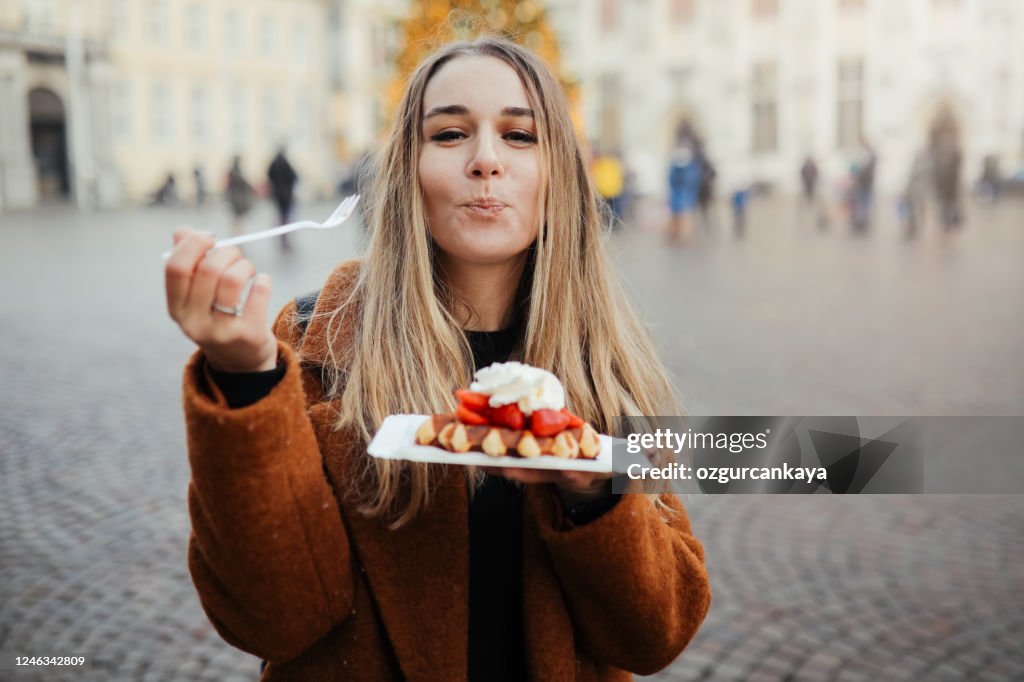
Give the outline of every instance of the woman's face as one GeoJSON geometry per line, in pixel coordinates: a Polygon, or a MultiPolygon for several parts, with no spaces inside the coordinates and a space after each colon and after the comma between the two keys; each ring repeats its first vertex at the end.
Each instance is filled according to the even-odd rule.
{"type": "Polygon", "coordinates": [[[446,63],[435,73],[425,89],[418,174],[430,232],[442,251],[442,258],[469,264],[498,264],[519,257],[537,237],[541,173],[536,126],[525,90],[516,72],[502,60],[492,57],[460,56],[446,63]]]}

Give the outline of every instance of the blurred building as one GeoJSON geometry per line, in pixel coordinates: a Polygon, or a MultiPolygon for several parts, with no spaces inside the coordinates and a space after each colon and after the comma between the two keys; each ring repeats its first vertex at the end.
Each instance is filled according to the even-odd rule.
{"type": "Polygon", "coordinates": [[[193,169],[202,168],[208,191],[219,192],[232,155],[240,154],[247,177],[261,183],[274,150],[283,142],[301,177],[300,191],[308,195],[332,193],[347,160],[375,142],[382,115],[371,93],[388,79],[381,76],[391,52],[388,27],[395,3],[347,0],[11,0],[0,5],[0,207],[29,207],[52,198],[70,197],[81,206],[106,206],[145,199],[173,172],[181,195],[187,199],[194,193],[193,169]]]}
{"type": "Polygon", "coordinates": [[[566,69],[581,82],[587,133],[605,149],[618,147],[637,174],[639,191],[663,195],[669,153],[677,126],[688,120],[704,136],[725,188],[743,176],[789,193],[797,190],[799,165],[806,154],[815,155],[827,181],[834,182],[857,156],[863,136],[879,154],[878,182],[883,192],[902,188],[915,150],[922,144],[936,114],[949,106],[963,131],[965,177],[975,177],[986,154],[1000,156],[1004,170],[1022,164],[1024,153],[1024,1],[1003,0],[548,0],[548,8],[561,40],[566,69]]]}
{"type": "MultiPolygon", "coordinates": [[[[1024,4],[1009,0],[545,0],[549,20],[558,32],[565,75],[579,84],[585,133],[605,150],[621,150],[641,193],[663,194],[670,146],[680,123],[689,122],[705,138],[723,189],[743,178],[795,192],[801,160],[811,153],[830,183],[845,173],[866,139],[879,154],[878,180],[882,190],[898,190],[937,113],[948,107],[962,132],[966,178],[977,174],[983,157],[993,153],[1006,171],[1024,163],[1024,4]]],[[[260,182],[273,151],[283,141],[303,180],[299,189],[305,196],[331,193],[360,154],[376,146],[388,122],[386,88],[402,45],[401,25],[410,0],[9,0],[0,4],[0,209],[32,206],[51,197],[70,197],[84,207],[145,200],[171,172],[186,200],[194,191],[193,168],[202,167],[209,191],[219,191],[232,154],[241,154],[246,175],[260,182]]]]}

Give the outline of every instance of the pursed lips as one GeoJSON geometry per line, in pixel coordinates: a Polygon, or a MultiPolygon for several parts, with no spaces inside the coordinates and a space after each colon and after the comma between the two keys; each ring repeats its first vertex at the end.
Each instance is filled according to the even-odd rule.
{"type": "Polygon", "coordinates": [[[463,205],[468,211],[480,217],[493,217],[499,214],[503,209],[507,207],[505,203],[493,198],[486,198],[484,199],[476,199],[463,205]]]}

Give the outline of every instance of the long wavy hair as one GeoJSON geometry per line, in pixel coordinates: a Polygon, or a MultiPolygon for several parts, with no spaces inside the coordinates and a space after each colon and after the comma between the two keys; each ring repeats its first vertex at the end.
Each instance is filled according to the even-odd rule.
{"type": "MultiPolygon", "coordinates": [[[[389,413],[446,413],[455,409],[454,389],[469,385],[474,365],[467,337],[455,316],[455,297],[438,264],[438,249],[429,232],[418,173],[424,93],[429,81],[445,63],[463,56],[486,56],[502,60],[518,73],[534,112],[542,171],[539,235],[528,251],[517,300],[523,333],[517,356],[527,363],[552,371],[564,384],[568,407],[604,433],[622,432],[620,417],[681,413],[664,368],[624,292],[606,253],[604,230],[582,147],[571,121],[565,92],[546,65],[528,50],[504,39],[488,37],[448,44],[426,59],[410,77],[388,140],[376,160],[369,219],[370,243],[352,294],[328,315],[329,362],[337,369],[326,387],[328,397],[338,402],[337,426],[365,444],[389,413]],[[334,347],[341,324],[355,324],[353,348],[334,347]],[[355,306],[354,315],[345,315],[348,306],[355,306]]],[[[379,459],[365,456],[347,492],[357,494],[361,512],[399,528],[427,505],[438,482],[447,474],[444,466],[379,459]]]]}

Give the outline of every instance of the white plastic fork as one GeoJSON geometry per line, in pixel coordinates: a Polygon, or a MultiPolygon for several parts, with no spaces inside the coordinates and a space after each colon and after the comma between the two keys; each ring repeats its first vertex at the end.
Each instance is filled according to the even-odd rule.
{"type": "MultiPolygon", "coordinates": [[[[217,241],[210,250],[246,243],[284,234],[307,228],[324,229],[334,228],[347,220],[352,214],[359,200],[359,195],[351,195],[343,200],[327,220],[321,223],[307,220],[290,223],[259,232],[238,236],[217,241]]],[[[171,251],[162,253],[162,257],[165,261],[170,257],[171,251]]]]}

